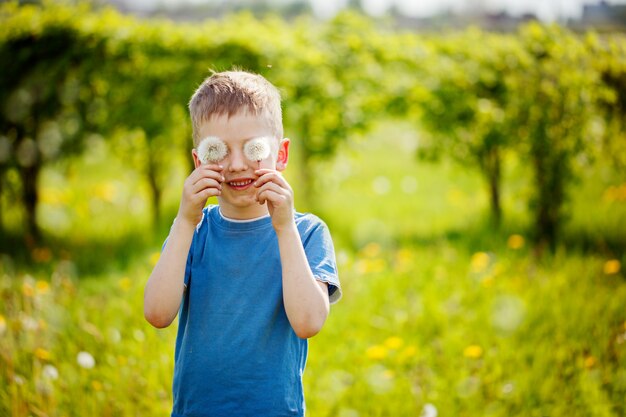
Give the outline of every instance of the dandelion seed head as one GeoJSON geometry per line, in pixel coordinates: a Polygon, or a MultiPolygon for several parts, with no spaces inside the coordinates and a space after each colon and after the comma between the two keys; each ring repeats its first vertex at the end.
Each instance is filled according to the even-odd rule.
{"type": "Polygon", "coordinates": [[[95,365],[95,360],[93,356],[89,353],[84,351],[82,351],[78,353],[77,358],[77,363],[83,368],[88,369],[92,369],[95,365]]]}
{"type": "Polygon", "coordinates": [[[432,404],[429,403],[425,404],[420,415],[420,417],[437,417],[438,413],[437,408],[432,404]]]}
{"type": "Polygon", "coordinates": [[[39,327],[39,323],[33,318],[21,312],[20,317],[20,322],[23,329],[29,331],[34,331],[38,329],[39,327]]]}
{"type": "Polygon", "coordinates": [[[268,138],[264,137],[259,137],[249,140],[244,146],[244,153],[247,158],[252,161],[260,161],[266,159],[270,154],[270,147],[268,138]]]}
{"type": "Polygon", "coordinates": [[[212,162],[217,162],[222,160],[226,157],[228,153],[228,149],[226,144],[219,138],[214,136],[209,136],[203,139],[202,139],[198,146],[197,150],[200,161],[204,164],[212,162]]]}
{"type": "Polygon", "coordinates": [[[57,380],[59,376],[59,374],[57,368],[52,365],[45,365],[42,370],[42,375],[43,373],[44,378],[51,380],[57,380]]]}
{"type": "Polygon", "coordinates": [[[514,384],[510,382],[508,382],[502,386],[502,392],[505,394],[509,394],[513,392],[514,390],[514,384]]]}

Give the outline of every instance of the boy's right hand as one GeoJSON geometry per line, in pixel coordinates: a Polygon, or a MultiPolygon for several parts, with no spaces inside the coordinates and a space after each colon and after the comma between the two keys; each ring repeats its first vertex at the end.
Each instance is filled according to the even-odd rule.
{"type": "Polygon", "coordinates": [[[185,222],[194,227],[199,223],[202,217],[202,210],[210,196],[220,196],[224,179],[221,173],[223,167],[216,164],[201,164],[188,176],[184,183],[182,197],[178,213],[177,218],[185,222]]]}

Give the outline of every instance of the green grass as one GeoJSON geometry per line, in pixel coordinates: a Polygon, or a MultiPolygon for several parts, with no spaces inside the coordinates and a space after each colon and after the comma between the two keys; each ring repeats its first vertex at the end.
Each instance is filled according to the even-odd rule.
{"type": "MultiPolygon", "coordinates": [[[[401,127],[384,126],[371,137],[342,150],[338,158],[318,166],[317,212],[328,222],[335,238],[344,298],[334,307],[322,333],[310,340],[310,353],[304,378],[309,416],[417,416],[430,404],[442,416],[625,416],[626,378],[626,284],[623,271],[626,228],[626,199],[605,197],[610,186],[621,186],[619,175],[602,168],[586,173],[571,204],[564,242],[555,253],[534,257],[528,238],[530,220],[525,207],[528,185],[524,165],[510,160],[505,175],[504,199],[505,221],[500,231],[491,230],[487,217],[487,199],[481,179],[474,171],[446,162],[430,164],[414,160],[412,153],[416,138],[401,127]]],[[[142,290],[167,231],[168,218],[161,229],[151,230],[145,188],[139,178],[103,149],[101,158],[76,160],[70,167],[55,167],[47,172],[42,218],[47,235],[46,245],[31,247],[16,257],[0,256],[0,416],[137,416],[168,415],[171,407],[171,384],[176,326],[163,330],[152,329],[142,318],[142,290]],[[81,367],[76,358],[85,351],[96,360],[92,368],[81,367]],[[55,231],[55,220],[66,218],[66,228],[55,231]]],[[[180,167],[169,181],[164,211],[170,216],[175,212],[184,170],[180,167]]],[[[293,162],[286,174],[297,190],[298,172],[293,162]]],[[[5,236],[2,243],[6,254],[10,243],[5,236]]]]}

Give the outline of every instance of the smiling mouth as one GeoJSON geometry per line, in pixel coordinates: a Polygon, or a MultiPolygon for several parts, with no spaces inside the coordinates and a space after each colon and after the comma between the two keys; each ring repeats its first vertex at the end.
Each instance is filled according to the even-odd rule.
{"type": "Polygon", "coordinates": [[[247,179],[243,180],[231,181],[227,183],[229,186],[236,190],[243,190],[247,188],[252,184],[254,180],[252,179],[247,179]]]}

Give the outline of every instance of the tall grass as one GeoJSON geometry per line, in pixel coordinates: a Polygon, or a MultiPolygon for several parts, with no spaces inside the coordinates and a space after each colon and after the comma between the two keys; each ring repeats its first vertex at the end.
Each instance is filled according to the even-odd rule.
{"type": "MultiPolygon", "coordinates": [[[[481,180],[474,172],[446,162],[427,164],[412,158],[417,137],[409,131],[384,126],[375,136],[355,142],[331,162],[318,165],[317,210],[330,226],[335,239],[344,299],[333,308],[323,331],[312,340],[304,379],[308,411],[311,416],[516,416],[620,416],[626,413],[623,399],[626,395],[626,285],[623,274],[626,203],[615,190],[622,186],[618,175],[599,169],[586,174],[573,198],[565,243],[555,253],[534,257],[527,233],[524,167],[512,160],[507,172],[504,192],[505,222],[501,230],[492,230],[485,215],[487,200],[481,180]]],[[[49,237],[45,245],[29,248],[19,257],[0,256],[0,416],[110,416],[169,415],[176,325],[162,331],[151,328],[142,317],[142,291],[168,227],[146,233],[149,222],[142,183],[112,155],[102,151],[99,159],[76,160],[70,167],[55,167],[45,176],[43,209],[39,212],[49,237]],[[55,234],[55,218],[67,219],[65,232],[55,234]]],[[[165,212],[175,213],[184,168],[172,176],[165,212]]],[[[286,174],[297,190],[298,174],[293,166],[286,174]]]]}

